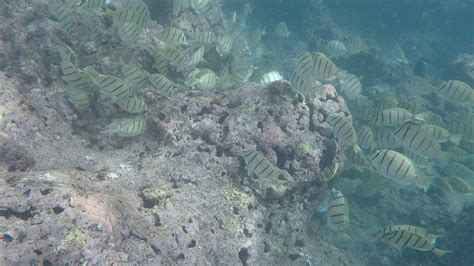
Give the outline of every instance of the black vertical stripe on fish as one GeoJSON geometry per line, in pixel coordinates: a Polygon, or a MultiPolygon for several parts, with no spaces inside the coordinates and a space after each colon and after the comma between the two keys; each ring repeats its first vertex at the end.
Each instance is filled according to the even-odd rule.
{"type": "Polygon", "coordinates": [[[394,231],[394,234],[388,237],[390,238],[386,239],[387,242],[391,242],[391,240],[395,238],[400,232],[401,231],[394,231]]]}
{"type": "MultiPolygon", "coordinates": [[[[423,140],[422,138],[422,142],[421,140],[418,146],[417,146],[415,150],[420,150],[423,145],[428,137],[428,135],[424,135],[423,140]]],[[[430,146],[426,147],[425,148],[423,151],[427,151],[425,150],[430,146]]]]}
{"type": "Polygon", "coordinates": [[[414,235],[415,234],[410,234],[408,238],[404,244],[403,243],[403,247],[406,247],[407,246],[409,242],[412,238],[414,235]]]}
{"type": "Polygon", "coordinates": [[[402,161],[396,171],[394,175],[394,176],[398,176],[399,171],[401,170],[405,162],[405,159],[402,159],[402,161]]]}
{"type": "Polygon", "coordinates": [[[412,166],[411,165],[407,165],[409,166],[407,167],[405,172],[402,176],[402,177],[406,177],[408,173],[411,169],[412,166]]]}
{"type": "Polygon", "coordinates": [[[265,175],[261,177],[264,178],[264,179],[269,177],[273,175],[274,175],[275,171],[275,169],[273,169],[273,167],[269,169],[269,172],[265,175]]]}
{"type": "Polygon", "coordinates": [[[257,165],[264,161],[263,155],[259,157],[255,158],[251,163],[250,162],[248,167],[251,172],[254,173],[254,171],[256,167],[256,165],[257,165]]]}
{"type": "MultiPolygon", "coordinates": [[[[261,158],[259,162],[253,167],[252,171],[254,171],[263,163],[265,159],[263,158],[261,158]]],[[[257,173],[255,172],[254,172],[255,174],[257,173]]]]}
{"type": "Polygon", "coordinates": [[[332,205],[331,204],[330,209],[337,207],[343,206],[346,204],[343,203],[341,204],[332,205]]]}
{"type": "Polygon", "coordinates": [[[387,155],[388,154],[388,150],[385,150],[383,155],[380,161],[380,164],[383,164],[385,160],[385,158],[387,155]]]}
{"type": "Polygon", "coordinates": [[[267,166],[263,168],[262,171],[261,171],[257,173],[256,172],[257,176],[264,173],[267,169],[271,167],[269,163],[268,165],[265,165],[267,166]]]}
{"type": "Polygon", "coordinates": [[[396,154],[393,154],[392,157],[389,162],[386,170],[387,175],[389,174],[390,170],[390,168],[394,160],[395,160],[396,154]]]}
{"type": "Polygon", "coordinates": [[[397,245],[398,247],[399,242],[403,237],[405,233],[405,231],[401,231],[401,233],[397,240],[395,241],[395,245],[397,245]]]}
{"type": "Polygon", "coordinates": [[[417,245],[421,239],[424,239],[420,236],[417,236],[418,238],[414,244],[410,246],[415,247],[419,247],[417,245]]]}

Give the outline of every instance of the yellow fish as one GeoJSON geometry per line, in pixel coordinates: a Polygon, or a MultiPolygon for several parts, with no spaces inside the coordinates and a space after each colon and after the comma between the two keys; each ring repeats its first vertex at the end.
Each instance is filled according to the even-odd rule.
{"type": "Polygon", "coordinates": [[[374,234],[374,238],[398,247],[404,248],[405,247],[421,251],[430,251],[434,253],[439,256],[452,252],[445,250],[439,249],[434,246],[439,235],[429,234],[426,229],[410,225],[391,225],[393,226],[388,226],[380,230],[374,234]]]}
{"type": "Polygon", "coordinates": [[[279,22],[275,28],[275,31],[277,35],[283,38],[288,38],[290,34],[290,32],[288,30],[287,26],[285,22],[279,22]]]}

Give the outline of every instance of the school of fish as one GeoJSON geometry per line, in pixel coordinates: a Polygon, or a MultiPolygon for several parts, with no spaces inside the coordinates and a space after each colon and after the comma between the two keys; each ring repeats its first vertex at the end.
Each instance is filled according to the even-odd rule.
{"type": "MultiPolygon", "coordinates": [[[[82,63],[71,48],[63,43],[59,45],[60,67],[65,85],[65,96],[74,109],[82,114],[99,110],[101,115],[113,117],[108,130],[121,137],[135,137],[146,131],[148,105],[143,96],[149,89],[170,99],[181,91],[192,90],[209,91],[224,88],[230,88],[252,81],[265,85],[287,78],[296,91],[307,97],[317,97],[321,83],[332,83],[337,89],[337,93],[343,95],[353,116],[349,117],[342,114],[326,116],[324,122],[332,128],[332,133],[344,155],[342,161],[336,161],[322,169],[314,179],[332,185],[327,211],[327,226],[338,233],[350,229],[349,199],[337,188],[347,182],[339,175],[341,168],[354,167],[365,174],[379,176],[393,182],[393,188],[415,186],[427,191],[434,182],[450,193],[473,193],[474,170],[469,165],[474,157],[474,92],[468,81],[456,80],[437,81],[418,73],[407,74],[396,84],[364,87],[364,78],[350,72],[355,70],[339,68],[334,62],[339,58],[365,52],[369,46],[362,37],[354,35],[328,41],[318,50],[303,49],[294,59],[289,73],[276,65],[268,66],[261,65],[262,59],[268,51],[262,43],[263,37],[283,41],[295,38],[286,22],[281,21],[273,25],[261,25],[244,34],[246,18],[254,13],[250,2],[242,1],[240,10],[224,16],[218,0],[174,0],[171,12],[174,17],[185,11],[192,11],[202,19],[221,22],[223,26],[215,30],[194,25],[192,31],[175,26],[163,26],[153,35],[155,47],[146,49],[153,61],[152,71],[148,72],[137,61],[120,59],[120,71],[115,73],[100,73],[91,66],[80,67],[82,63]],[[429,105],[428,97],[435,97],[456,110],[440,110],[429,105]],[[217,58],[219,67],[207,62],[217,58]]],[[[113,23],[111,28],[125,45],[135,48],[140,42],[140,37],[148,27],[151,20],[149,8],[142,0],[52,0],[49,9],[59,28],[68,36],[76,27],[91,26],[89,38],[95,42],[101,42],[101,33],[107,30],[101,19],[104,15],[113,23]]],[[[398,247],[405,247],[442,255],[448,252],[434,246],[437,235],[428,234],[425,229],[410,225],[390,225],[374,234],[374,238],[398,247]]],[[[261,179],[277,179],[280,171],[261,151],[254,149],[241,154],[249,176],[261,179]]],[[[400,45],[396,44],[387,53],[387,57],[403,67],[411,62],[400,45]]],[[[364,184],[358,184],[362,192],[364,184]]]]}

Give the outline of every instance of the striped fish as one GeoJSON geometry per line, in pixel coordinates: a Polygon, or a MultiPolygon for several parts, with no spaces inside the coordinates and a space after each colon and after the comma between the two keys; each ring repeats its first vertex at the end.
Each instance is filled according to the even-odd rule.
{"type": "Polygon", "coordinates": [[[388,226],[380,230],[374,234],[374,238],[398,247],[404,248],[404,247],[413,249],[421,251],[430,251],[434,253],[439,256],[441,256],[447,253],[450,253],[450,251],[444,250],[439,249],[434,246],[439,235],[430,234],[424,229],[419,227],[408,225],[391,225],[393,226],[388,226]]]}
{"type": "Polygon", "coordinates": [[[190,87],[197,87],[198,89],[205,90],[209,90],[213,89],[218,85],[219,79],[219,78],[216,73],[209,69],[203,68],[205,69],[199,69],[197,68],[194,70],[189,74],[188,75],[186,79],[185,84],[190,87]]]}
{"type": "Polygon", "coordinates": [[[263,28],[257,28],[253,31],[251,39],[253,43],[256,43],[260,42],[261,39],[263,35],[267,35],[266,34],[265,28],[261,29],[263,28]]]}
{"type": "Polygon", "coordinates": [[[355,100],[361,95],[362,91],[362,85],[358,77],[352,74],[348,74],[342,79],[340,79],[341,84],[342,82],[341,88],[342,92],[351,100],[355,100]]]}
{"type": "Polygon", "coordinates": [[[470,143],[474,143],[474,124],[470,124],[472,123],[467,119],[463,117],[459,117],[455,118],[449,119],[448,128],[447,126],[448,131],[454,134],[462,135],[462,141],[465,142],[470,143]]]}
{"type": "Polygon", "coordinates": [[[471,180],[474,176],[474,171],[472,170],[467,166],[463,164],[455,162],[450,162],[446,168],[446,169],[449,174],[453,176],[456,176],[468,179],[469,178],[471,178],[471,180]]]}
{"type": "Polygon", "coordinates": [[[157,74],[152,74],[149,79],[154,88],[165,95],[169,97],[174,93],[175,89],[173,85],[169,79],[163,75],[159,74],[155,73],[157,74]]]}
{"type": "Polygon", "coordinates": [[[150,14],[147,5],[141,0],[121,0],[122,7],[114,11],[107,9],[106,13],[110,14],[113,19],[113,24],[117,27],[119,35],[125,43],[129,44],[133,44],[138,38],[142,30],[146,25],[150,19],[150,14]]]}
{"type": "Polygon", "coordinates": [[[205,49],[204,47],[200,47],[195,51],[191,57],[188,62],[188,66],[190,67],[194,67],[200,63],[203,59],[205,51],[205,49]]]}
{"type": "Polygon", "coordinates": [[[385,127],[376,127],[374,131],[375,141],[377,145],[379,148],[394,149],[400,148],[401,146],[393,134],[392,129],[385,127]]]}
{"type": "Polygon", "coordinates": [[[450,81],[443,82],[440,87],[436,88],[435,91],[438,95],[446,100],[453,101],[451,102],[462,104],[467,104],[474,105],[474,90],[467,84],[461,81],[455,80],[448,80],[450,81]]]}
{"type": "Polygon", "coordinates": [[[314,60],[313,56],[310,52],[306,51],[304,51],[298,56],[296,66],[296,72],[297,72],[299,76],[306,77],[312,77],[314,72],[314,60]]]}
{"type": "Polygon", "coordinates": [[[328,57],[321,53],[317,52],[313,54],[313,74],[316,79],[324,81],[329,81],[333,80],[337,78],[337,73],[338,71],[336,66],[328,57]]]}
{"type": "Polygon", "coordinates": [[[71,85],[68,85],[65,91],[67,100],[78,110],[81,111],[87,110],[90,106],[90,100],[89,95],[86,90],[85,92],[83,89],[79,89],[71,85]]]}
{"type": "Polygon", "coordinates": [[[411,95],[419,96],[431,94],[434,90],[433,86],[430,81],[429,82],[426,78],[416,75],[410,75],[405,79],[401,82],[401,86],[411,95]]]}
{"type": "Polygon", "coordinates": [[[344,145],[353,147],[355,152],[359,152],[360,148],[357,143],[357,139],[356,132],[350,121],[346,117],[337,115],[332,115],[327,118],[327,122],[332,126],[333,132],[336,138],[344,145]]]}
{"type": "Polygon", "coordinates": [[[329,204],[329,208],[327,214],[327,224],[330,229],[334,231],[343,231],[348,228],[350,223],[349,210],[349,206],[346,198],[341,191],[332,188],[332,198],[329,204]]]}
{"type": "Polygon", "coordinates": [[[469,183],[468,183],[463,179],[459,177],[455,176],[454,175],[451,179],[451,183],[454,189],[459,192],[462,193],[470,193],[474,192],[474,191],[469,183]]]}
{"type": "MultiPolygon", "coordinates": [[[[197,82],[198,82],[197,79],[199,75],[201,70],[198,68],[196,68],[188,74],[184,82],[186,86],[190,87],[194,87],[197,82]]],[[[228,68],[224,67],[223,73],[225,76],[229,75],[228,70],[228,68]]]]}
{"type": "Polygon", "coordinates": [[[130,97],[117,102],[117,103],[120,108],[121,109],[129,113],[139,113],[148,111],[148,108],[146,104],[143,100],[136,97],[130,97]]]}
{"type": "Polygon", "coordinates": [[[444,163],[447,163],[449,160],[449,153],[441,152],[441,148],[438,142],[430,135],[423,130],[420,126],[410,124],[406,124],[401,126],[394,132],[394,136],[397,140],[398,144],[404,148],[417,154],[429,158],[435,158],[439,160],[444,163]]]}
{"type": "Polygon", "coordinates": [[[86,73],[77,68],[69,59],[65,59],[61,60],[61,69],[63,74],[62,78],[70,85],[75,88],[81,90],[85,90],[85,91],[89,90],[94,86],[92,78],[86,73]]]}
{"type": "Polygon", "coordinates": [[[393,47],[392,52],[392,54],[395,60],[400,63],[405,65],[408,64],[408,60],[407,60],[404,52],[402,48],[397,44],[393,47]]]}
{"type": "Polygon", "coordinates": [[[113,133],[117,134],[118,136],[125,137],[133,137],[137,136],[141,134],[145,131],[146,127],[146,121],[144,117],[138,116],[136,117],[130,118],[118,119],[112,122],[111,127],[113,129],[113,133]]]}
{"type": "Polygon", "coordinates": [[[162,41],[168,43],[176,44],[181,45],[185,45],[187,42],[186,36],[184,32],[182,30],[175,27],[168,27],[163,30],[157,34],[157,38],[162,41]]]}
{"type": "Polygon", "coordinates": [[[326,45],[326,50],[328,54],[329,55],[333,57],[338,57],[346,54],[347,50],[345,46],[341,41],[335,40],[330,40],[326,45]]]}
{"type": "Polygon", "coordinates": [[[229,36],[219,36],[217,40],[216,49],[216,50],[220,56],[223,56],[229,54],[233,46],[233,38],[229,36]]]}
{"type": "Polygon", "coordinates": [[[196,79],[197,81],[195,85],[198,88],[202,90],[210,90],[215,88],[218,84],[219,78],[215,72],[209,69],[201,69],[196,79]]]}
{"type": "Polygon", "coordinates": [[[260,45],[256,45],[252,48],[251,53],[252,55],[254,60],[257,60],[262,58],[264,53],[263,47],[260,45]]]}
{"type": "Polygon", "coordinates": [[[315,92],[316,85],[316,81],[307,76],[306,77],[301,75],[296,71],[294,72],[293,72],[290,78],[290,81],[294,88],[300,92],[306,95],[310,95],[315,92]]]}
{"type": "Polygon", "coordinates": [[[410,121],[425,121],[425,117],[427,117],[428,113],[413,114],[407,110],[400,108],[390,108],[382,111],[383,112],[378,113],[375,119],[374,123],[378,125],[388,126],[392,126],[401,124],[410,121]]]}
{"type": "Polygon", "coordinates": [[[339,164],[337,163],[339,162],[335,161],[330,165],[325,167],[320,173],[317,177],[317,179],[321,182],[326,183],[332,180],[336,174],[338,169],[339,164]]]}
{"type": "Polygon", "coordinates": [[[412,161],[406,156],[398,152],[392,150],[385,149],[381,150],[378,150],[372,153],[368,158],[372,165],[378,173],[400,184],[405,185],[415,184],[426,191],[429,186],[428,180],[419,176],[416,168],[412,161]]]}
{"type": "Polygon", "coordinates": [[[262,84],[266,84],[274,82],[274,81],[283,80],[283,77],[279,74],[280,73],[276,71],[272,71],[265,74],[261,77],[260,83],[262,84]]]}
{"type": "Polygon", "coordinates": [[[75,24],[72,11],[59,0],[57,0],[53,1],[48,5],[48,9],[51,14],[56,18],[58,22],[58,26],[67,34],[71,31],[75,24]]]}
{"type": "Polygon", "coordinates": [[[347,42],[345,46],[347,47],[347,51],[351,54],[357,54],[361,52],[365,47],[365,45],[361,38],[357,36],[351,36],[347,42]]]}
{"type": "Polygon", "coordinates": [[[290,34],[290,32],[288,30],[287,26],[285,22],[279,22],[275,28],[275,33],[279,36],[283,38],[288,38],[290,34]]]}
{"type": "Polygon", "coordinates": [[[121,71],[124,76],[124,80],[125,80],[137,90],[141,90],[145,88],[148,84],[148,73],[146,73],[138,67],[137,66],[129,65],[122,61],[121,60],[120,67],[121,71]]]}
{"type": "Polygon", "coordinates": [[[130,96],[134,92],[127,84],[117,77],[105,75],[100,75],[95,78],[96,85],[98,85],[102,94],[110,98],[113,102],[117,102],[126,98],[130,96]]]}
{"type": "Polygon", "coordinates": [[[230,82],[234,85],[238,85],[247,82],[252,75],[254,69],[253,65],[242,64],[240,65],[235,65],[232,66],[232,70],[229,76],[229,78],[230,82]]]}
{"type": "Polygon", "coordinates": [[[165,48],[161,50],[161,55],[168,61],[170,65],[177,67],[180,67],[185,65],[185,55],[183,51],[183,50],[173,47],[168,47],[170,48],[165,48]]]}
{"type": "Polygon", "coordinates": [[[154,63],[153,67],[161,74],[166,75],[168,75],[169,69],[169,63],[167,59],[162,55],[162,53],[161,49],[157,49],[152,52],[152,55],[154,59],[154,63]]]}
{"type": "Polygon", "coordinates": [[[359,144],[362,148],[370,150],[374,149],[376,145],[375,144],[375,138],[374,134],[372,130],[369,126],[362,126],[358,131],[358,138],[359,144]]]}
{"type": "Polygon", "coordinates": [[[206,17],[210,15],[214,12],[214,8],[210,0],[191,0],[191,5],[194,10],[201,16],[206,17]]]}
{"type": "MultiPolygon", "coordinates": [[[[130,22],[141,26],[145,26],[148,22],[150,19],[150,13],[147,5],[141,0],[121,0],[122,9],[118,9],[121,10],[127,10],[129,11],[127,15],[127,16],[120,17],[120,21],[130,22]]],[[[123,15],[125,14],[120,14],[123,15]]]]}
{"type": "Polygon", "coordinates": [[[439,142],[449,142],[455,145],[460,145],[460,142],[462,138],[461,134],[456,135],[452,135],[449,131],[439,126],[435,125],[421,125],[421,128],[439,142]]]}
{"type": "MultiPolygon", "coordinates": [[[[135,25],[139,28],[141,28],[146,25],[146,24],[149,20],[149,12],[145,4],[145,9],[137,10],[133,10],[125,8],[118,9],[115,11],[110,11],[110,9],[107,10],[107,12],[112,12],[111,14],[113,18],[114,23],[118,26],[121,24],[126,24],[126,23],[135,25]]],[[[139,0],[136,2],[141,1],[139,0]]]]}
{"type": "Polygon", "coordinates": [[[277,168],[267,159],[258,151],[253,150],[251,151],[245,152],[242,156],[246,164],[247,172],[248,177],[256,177],[262,180],[269,178],[272,179],[277,179],[279,176],[279,169],[277,168]]]}
{"type": "Polygon", "coordinates": [[[194,34],[194,42],[199,45],[208,45],[212,44],[216,42],[217,38],[214,32],[210,31],[200,31],[194,34]]]}

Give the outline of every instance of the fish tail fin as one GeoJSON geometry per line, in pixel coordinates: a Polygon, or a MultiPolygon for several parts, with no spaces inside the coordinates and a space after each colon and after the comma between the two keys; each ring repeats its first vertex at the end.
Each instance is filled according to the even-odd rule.
{"type": "Polygon", "coordinates": [[[418,176],[416,184],[417,187],[423,189],[424,192],[428,192],[427,191],[433,182],[433,181],[435,177],[433,176],[418,176]]]}
{"type": "Polygon", "coordinates": [[[460,144],[461,139],[462,141],[463,135],[464,134],[459,134],[457,135],[451,135],[448,137],[448,141],[454,145],[459,146],[460,144]]]}
{"type": "Polygon", "coordinates": [[[339,69],[336,73],[336,77],[342,85],[343,82],[344,84],[344,79],[347,77],[348,73],[346,70],[339,69]]]}
{"type": "Polygon", "coordinates": [[[433,248],[432,252],[439,256],[443,256],[444,255],[447,253],[452,253],[452,251],[444,250],[436,248],[433,248]]]}
{"type": "Polygon", "coordinates": [[[358,144],[356,142],[353,146],[353,150],[355,153],[359,153],[363,151],[362,150],[358,144]]]}
{"type": "Polygon", "coordinates": [[[352,243],[353,239],[344,231],[338,231],[336,237],[338,241],[351,241],[352,243]]]}
{"type": "Polygon", "coordinates": [[[425,122],[423,121],[429,120],[430,116],[431,118],[431,113],[429,112],[424,112],[416,114],[413,116],[413,120],[420,121],[425,122]]]}

